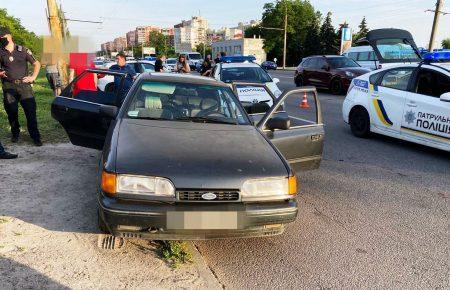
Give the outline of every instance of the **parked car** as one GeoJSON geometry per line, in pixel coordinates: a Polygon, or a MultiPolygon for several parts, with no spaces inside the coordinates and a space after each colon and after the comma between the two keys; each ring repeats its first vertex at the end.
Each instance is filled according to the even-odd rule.
{"type": "Polygon", "coordinates": [[[178,55],[183,55],[186,57],[186,61],[188,61],[190,68],[193,71],[197,69],[197,65],[198,63],[201,65],[203,58],[201,54],[197,52],[182,52],[178,55]]]}
{"type": "Polygon", "coordinates": [[[165,65],[167,69],[171,72],[174,72],[176,67],[177,59],[175,58],[168,58],[166,61],[165,65]]]}
{"type": "Polygon", "coordinates": [[[318,88],[322,88],[329,89],[334,94],[343,94],[349,87],[351,82],[354,78],[367,73],[371,71],[369,69],[363,68],[350,58],[342,56],[327,55],[329,56],[315,56],[304,58],[295,71],[294,82],[298,87],[308,85],[316,86],[318,88]]]}
{"type": "Polygon", "coordinates": [[[264,61],[261,65],[262,68],[266,70],[277,70],[277,64],[275,62],[271,61],[264,61]]]}
{"type": "Polygon", "coordinates": [[[359,64],[360,66],[371,70],[375,70],[379,68],[379,62],[375,53],[372,47],[370,46],[356,46],[358,47],[353,47],[349,48],[346,52],[343,53],[343,55],[353,60],[359,64]]]}
{"type": "Polygon", "coordinates": [[[249,84],[246,86],[240,86],[237,90],[238,97],[241,102],[266,102],[270,107],[273,103],[273,99],[265,90],[259,87],[252,87],[251,84],[265,84],[269,89],[272,95],[278,98],[282,93],[276,84],[280,82],[277,78],[272,78],[268,73],[257,64],[252,62],[240,63],[230,62],[232,63],[218,63],[213,69],[211,76],[217,80],[223,81],[231,86],[235,82],[244,82],[249,84]]]}
{"type": "MultiPolygon", "coordinates": [[[[98,221],[101,230],[121,237],[157,239],[202,239],[265,236],[282,234],[285,224],[293,222],[297,215],[297,180],[295,171],[317,168],[322,158],[324,131],[321,113],[317,112],[315,126],[309,122],[302,126],[298,126],[287,112],[279,109],[289,96],[306,93],[313,94],[318,109],[320,105],[315,90],[311,88],[294,89],[284,93],[255,126],[252,122],[228,84],[208,78],[165,73],[145,73],[138,77],[120,108],[101,103],[103,91],[87,92],[90,101],[86,102],[73,97],[68,89],[52,102],[52,116],[63,126],[74,145],[102,150],[98,177],[98,221]]],[[[89,70],[88,73],[104,73],[103,71],[89,70]]]]}
{"type": "MultiPolygon", "coordinates": [[[[149,61],[145,60],[136,60],[132,61],[127,61],[128,65],[132,66],[136,73],[139,74],[146,72],[155,72],[155,69],[154,62],[149,61]]],[[[110,75],[106,75],[103,77],[99,78],[98,83],[98,88],[103,91],[108,91],[112,90],[112,86],[114,85],[114,77],[110,75]]],[[[110,62],[104,66],[104,69],[109,69],[112,65],[116,64],[116,62],[110,62]]]]}

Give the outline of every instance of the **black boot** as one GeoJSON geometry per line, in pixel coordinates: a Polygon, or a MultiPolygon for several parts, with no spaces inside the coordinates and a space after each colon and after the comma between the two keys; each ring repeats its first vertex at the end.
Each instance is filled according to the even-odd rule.
{"type": "Polygon", "coordinates": [[[4,152],[0,154],[0,159],[14,159],[18,157],[18,156],[19,155],[6,152],[4,152]]]}

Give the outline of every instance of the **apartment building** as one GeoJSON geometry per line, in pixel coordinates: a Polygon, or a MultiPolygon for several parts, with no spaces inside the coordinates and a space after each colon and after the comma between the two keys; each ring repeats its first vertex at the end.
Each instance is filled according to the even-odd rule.
{"type": "Polygon", "coordinates": [[[131,46],[132,44],[133,46],[137,44],[136,30],[133,30],[126,33],[126,36],[127,44],[131,46]]]}
{"type": "Polygon", "coordinates": [[[136,27],[136,44],[139,45],[144,44],[147,42],[148,42],[150,32],[153,31],[161,32],[160,31],[162,30],[158,27],[152,26],[138,26],[140,27],[136,27]]]}
{"type": "Polygon", "coordinates": [[[213,55],[224,52],[228,55],[252,55],[256,57],[256,62],[260,64],[266,60],[267,56],[266,52],[264,50],[264,39],[256,38],[242,38],[240,39],[236,39],[228,40],[217,42],[212,43],[212,51],[213,55]]]}
{"type": "Polygon", "coordinates": [[[174,43],[175,51],[179,53],[185,51],[192,51],[198,44],[207,42],[207,38],[208,22],[206,19],[199,16],[195,16],[191,20],[185,21],[184,20],[180,23],[174,26],[174,43]]]}
{"type": "Polygon", "coordinates": [[[114,50],[118,52],[124,51],[127,47],[127,41],[126,37],[119,37],[115,39],[114,40],[114,50]]]}

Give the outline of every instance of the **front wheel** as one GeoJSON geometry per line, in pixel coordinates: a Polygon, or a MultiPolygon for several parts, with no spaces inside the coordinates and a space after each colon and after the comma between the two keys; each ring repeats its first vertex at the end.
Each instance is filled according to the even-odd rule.
{"type": "Polygon", "coordinates": [[[361,108],[357,108],[353,110],[352,110],[349,121],[352,133],[356,136],[362,138],[367,138],[370,134],[370,118],[368,113],[365,109],[361,108]]]}
{"type": "Polygon", "coordinates": [[[303,77],[299,75],[299,77],[298,75],[295,79],[295,83],[297,87],[301,87],[304,86],[304,82],[303,77]]]}
{"type": "Polygon", "coordinates": [[[338,95],[342,94],[343,90],[343,85],[341,81],[342,80],[336,79],[332,81],[330,89],[332,94],[337,95],[338,95]]]}

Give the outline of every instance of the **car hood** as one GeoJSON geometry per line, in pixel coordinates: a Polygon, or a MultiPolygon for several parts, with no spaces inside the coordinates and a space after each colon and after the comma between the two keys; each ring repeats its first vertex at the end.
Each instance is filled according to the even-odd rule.
{"type": "Polygon", "coordinates": [[[346,68],[342,68],[336,69],[343,72],[347,71],[350,72],[351,72],[358,76],[365,74],[369,72],[371,72],[371,70],[365,68],[359,67],[350,67],[346,68]]]}
{"type": "Polygon", "coordinates": [[[177,189],[240,189],[245,180],[259,178],[281,176],[287,176],[288,172],[285,164],[272,147],[253,126],[239,126],[216,124],[124,119],[120,126],[117,148],[116,170],[117,174],[129,174],[170,178],[177,189]]]}

